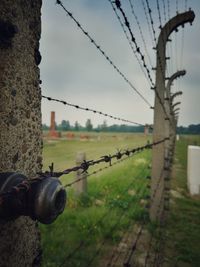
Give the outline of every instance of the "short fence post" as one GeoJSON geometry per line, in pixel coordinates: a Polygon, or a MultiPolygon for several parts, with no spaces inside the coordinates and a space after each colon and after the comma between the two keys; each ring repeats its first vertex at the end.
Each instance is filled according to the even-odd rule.
{"type": "MultiPolygon", "coordinates": [[[[74,185],[75,193],[76,195],[85,194],[87,193],[87,173],[81,169],[76,172],[75,180],[79,180],[74,185]]],[[[86,160],[86,154],[83,152],[78,152],[76,158],[76,165],[79,166],[86,160]]]]}

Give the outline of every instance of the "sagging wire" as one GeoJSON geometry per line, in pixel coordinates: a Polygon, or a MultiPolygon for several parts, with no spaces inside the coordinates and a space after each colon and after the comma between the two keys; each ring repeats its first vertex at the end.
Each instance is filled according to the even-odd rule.
{"type": "Polygon", "coordinates": [[[91,42],[103,56],[117,72],[123,79],[143,100],[150,108],[152,105],[150,103],[130,81],[115,64],[105,52],[96,42],[86,30],[85,32],[85,30],[80,23],[67,8],[63,5],[62,1],[58,0],[57,0],[57,4],[61,6],[62,8],[66,13],[75,23],[82,32],[91,42]]]}
{"type": "Polygon", "coordinates": [[[138,122],[136,122],[129,120],[125,119],[115,116],[109,114],[104,112],[93,109],[87,107],[83,107],[79,105],[70,103],[64,100],[59,100],[61,99],[54,98],[47,96],[42,95],[42,98],[49,100],[47,101],[52,101],[60,103],[66,106],[69,106],[77,109],[82,110],[89,112],[91,112],[95,114],[98,114],[102,116],[111,118],[112,119],[128,123],[134,124],[140,126],[145,126],[145,125],[138,122]]]}
{"type": "Polygon", "coordinates": [[[136,23],[137,23],[141,38],[144,46],[145,52],[148,58],[149,62],[151,66],[151,68],[153,67],[152,64],[150,56],[148,52],[147,45],[145,40],[144,35],[142,31],[141,25],[140,24],[139,19],[135,11],[134,12],[134,7],[132,1],[133,0],[129,0],[129,5],[130,3],[132,13],[134,18],[135,18],[136,23]]]}
{"type": "Polygon", "coordinates": [[[133,45],[128,35],[124,25],[121,20],[120,16],[119,16],[115,7],[113,3],[113,1],[109,0],[108,1],[111,5],[114,12],[117,18],[124,33],[127,40],[134,55],[141,69],[141,70],[143,73],[149,84],[151,85],[151,84],[145,71],[144,70],[142,65],[135,50],[134,49],[133,45]]]}
{"type": "MultiPolygon", "coordinates": [[[[118,225],[121,220],[122,220],[125,215],[125,213],[127,209],[128,210],[129,209],[132,203],[132,201],[128,202],[128,203],[126,210],[125,210],[122,213],[117,221],[112,227],[109,232],[112,232],[110,233],[114,232],[114,231],[118,225]]],[[[96,252],[90,260],[88,264],[87,262],[87,266],[91,266],[91,265],[96,257],[100,254],[100,252],[102,249],[106,241],[106,238],[100,245],[96,252]]],[[[139,200],[135,203],[134,204],[138,203],[136,204],[138,204],[140,199],[137,199],[139,200]]],[[[109,262],[107,265],[108,266],[110,266],[109,262]]],[[[137,238],[139,239],[139,235],[137,238]]],[[[137,196],[139,194],[138,192],[137,196]]],[[[130,221],[131,223],[131,220],[130,221]]],[[[122,237],[123,239],[123,236],[122,237]]]]}
{"type": "MultiPolygon", "coordinates": [[[[150,74],[150,71],[146,63],[144,55],[141,51],[141,49],[138,45],[135,37],[131,29],[130,24],[126,15],[122,7],[121,2],[120,0],[115,0],[115,4],[117,8],[121,13],[124,19],[125,26],[126,26],[129,32],[131,37],[131,41],[134,43],[136,51],[140,57],[142,61],[144,69],[145,69],[148,77],[150,81],[152,86],[154,86],[153,80],[150,74]]],[[[112,0],[108,0],[110,1],[112,0]]]]}
{"type": "MultiPolygon", "coordinates": [[[[63,267],[67,261],[73,257],[81,248],[87,244],[87,240],[81,240],[81,242],[66,256],[62,262],[58,267],[63,267]]],[[[88,229],[88,236],[95,232],[95,226],[97,227],[98,225],[102,223],[102,222],[106,217],[110,215],[110,211],[111,212],[114,210],[110,207],[108,211],[104,213],[102,217],[98,220],[92,228],[88,229]]],[[[135,180],[133,180],[123,191],[121,195],[124,195],[135,182],[135,180]]],[[[141,173],[145,170],[143,170],[139,173],[141,173]]],[[[138,174],[137,175],[138,177],[138,174]]]]}

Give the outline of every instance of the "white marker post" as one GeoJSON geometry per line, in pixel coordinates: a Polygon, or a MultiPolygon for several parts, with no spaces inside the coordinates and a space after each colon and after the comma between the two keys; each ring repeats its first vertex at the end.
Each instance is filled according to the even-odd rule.
{"type": "Polygon", "coordinates": [[[188,155],[187,172],[187,176],[188,188],[191,195],[200,195],[200,146],[188,146],[188,155]]]}

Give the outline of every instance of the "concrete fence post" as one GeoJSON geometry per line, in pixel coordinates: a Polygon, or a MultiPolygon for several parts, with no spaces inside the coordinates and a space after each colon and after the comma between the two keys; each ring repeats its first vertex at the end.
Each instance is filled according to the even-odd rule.
{"type": "MultiPolygon", "coordinates": [[[[78,170],[76,173],[75,178],[75,180],[81,180],[74,184],[75,193],[77,196],[82,194],[86,194],[87,192],[87,173],[82,170],[78,170]]],[[[78,152],[76,158],[76,165],[78,166],[82,164],[86,159],[86,154],[83,152],[78,152]]]]}
{"type": "MultiPolygon", "coordinates": [[[[0,0],[0,27],[1,31],[0,42],[0,172],[19,172],[31,178],[41,171],[42,163],[42,142],[41,119],[41,105],[40,74],[38,66],[41,60],[39,49],[39,42],[41,30],[41,0],[36,0],[32,1],[28,0],[0,0]]],[[[39,231],[36,222],[27,217],[22,216],[18,219],[6,222],[0,222],[0,266],[7,267],[25,267],[30,266],[35,267],[40,265],[41,258],[40,239],[39,231]]]]}
{"type": "MultiPolygon", "coordinates": [[[[156,49],[157,53],[156,74],[156,81],[155,88],[156,92],[155,96],[154,115],[154,123],[153,138],[153,142],[156,142],[165,138],[169,138],[169,125],[170,114],[165,114],[163,108],[165,96],[165,84],[166,76],[165,78],[166,60],[166,44],[168,40],[171,33],[176,30],[177,27],[183,25],[188,22],[192,22],[195,16],[193,11],[188,11],[177,15],[168,21],[162,29],[159,36],[157,45],[156,49]],[[168,123],[165,122],[168,121],[168,123]]],[[[164,202],[164,197],[165,185],[164,181],[165,173],[164,173],[166,157],[167,152],[166,149],[168,147],[169,141],[167,140],[165,142],[153,147],[152,155],[151,194],[150,217],[152,221],[160,220],[163,212],[164,202]]],[[[168,103],[169,106],[169,100],[168,103]]]]}

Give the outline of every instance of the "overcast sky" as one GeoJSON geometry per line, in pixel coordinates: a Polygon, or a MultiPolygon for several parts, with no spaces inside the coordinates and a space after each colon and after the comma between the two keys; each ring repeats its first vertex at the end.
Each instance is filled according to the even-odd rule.
{"type": "MultiPolygon", "coordinates": [[[[112,115],[141,123],[153,123],[153,112],[146,104],[122,78],[80,30],[60,6],[55,4],[55,0],[44,0],[42,10],[42,32],[40,46],[42,61],[40,65],[42,85],[42,94],[48,96],[64,100],[74,104],[99,110],[112,115]]],[[[122,72],[153,106],[154,100],[154,95],[128,43],[108,0],[62,0],[63,3],[73,14],[83,27],[90,34],[122,72]]],[[[176,100],[182,102],[179,121],[179,125],[200,124],[200,52],[200,0],[188,0],[188,7],[192,8],[196,16],[193,25],[186,24],[184,30],[180,28],[179,32],[171,35],[172,42],[167,44],[167,56],[171,56],[168,66],[167,75],[171,76],[176,70],[185,69],[188,73],[173,83],[172,92],[183,90],[183,95],[176,100]],[[183,43],[183,58],[181,55],[183,43]]],[[[82,111],[42,99],[42,111],[43,123],[50,124],[50,112],[55,110],[57,124],[63,120],[69,120],[72,125],[76,120],[83,125],[89,117],[95,126],[102,123],[105,118],[101,116],[82,111]]],[[[142,0],[132,0],[133,5],[141,26],[152,65],[155,66],[156,59],[152,41],[142,5],[142,0]]],[[[128,18],[137,42],[146,58],[147,65],[150,66],[138,28],[130,9],[129,0],[120,0],[128,18]]],[[[149,0],[152,9],[156,38],[159,34],[159,24],[156,0],[149,0]]],[[[170,18],[176,15],[176,1],[169,0],[170,18]]],[[[180,13],[185,11],[185,0],[178,0],[178,9],[180,13]]],[[[164,14],[163,1],[159,1],[162,19],[164,24],[164,14]]],[[[120,123],[111,119],[107,119],[108,124],[120,123]]],[[[150,71],[154,82],[155,80],[155,71],[150,71]]],[[[166,1],[166,15],[168,20],[168,6],[166,1]]]]}

